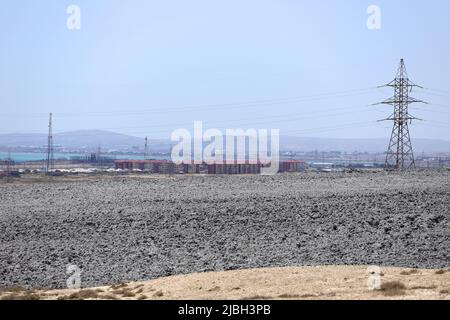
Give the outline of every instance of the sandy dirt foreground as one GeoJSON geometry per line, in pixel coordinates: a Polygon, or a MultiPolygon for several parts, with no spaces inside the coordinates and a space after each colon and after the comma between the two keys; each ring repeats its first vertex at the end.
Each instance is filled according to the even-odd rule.
{"type": "Polygon", "coordinates": [[[325,267],[298,267],[259,269],[191,274],[167,277],[149,281],[118,284],[88,289],[76,290],[37,290],[25,291],[19,288],[3,288],[0,294],[0,299],[48,299],[52,300],[115,299],[163,300],[196,299],[206,300],[211,299],[242,299],[246,300],[287,299],[339,300],[344,299],[356,300],[363,299],[409,299],[426,300],[431,299],[446,300],[450,299],[450,269],[438,270],[428,270],[393,268],[382,268],[380,290],[371,291],[368,287],[368,281],[369,277],[368,268],[363,266],[329,266],[325,267]]]}

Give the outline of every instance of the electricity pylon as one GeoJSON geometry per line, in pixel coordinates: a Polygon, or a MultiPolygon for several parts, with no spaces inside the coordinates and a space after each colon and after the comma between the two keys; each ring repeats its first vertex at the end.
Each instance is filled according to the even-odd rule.
{"type": "Polygon", "coordinates": [[[52,124],[52,113],[50,113],[49,116],[49,124],[48,137],[47,150],[46,169],[46,173],[48,173],[52,170],[53,170],[54,163],[53,144],[52,124]]]}
{"type": "Polygon", "coordinates": [[[7,182],[11,182],[11,162],[12,164],[11,153],[9,149],[8,152],[8,158],[6,160],[6,166],[7,164],[6,170],[6,174],[7,182]]]}
{"type": "Polygon", "coordinates": [[[148,156],[148,139],[149,138],[145,137],[145,141],[144,154],[144,160],[147,160],[148,156]]]}
{"type": "Polygon", "coordinates": [[[386,104],[394,106],[394,113],[388,118],[379,121],[393,121],[394,124],[388,149],[386,154],[385,167],[388,169],[406,170],[415,168],[415,164],[414,153],[410,137],[409,128],[408,123],[419,119],[410,115],[408,109],[409,104],[414,103],[427,103],[414,98],[409,95],[414,87],[423,88],[409,80],[405,66],[404,59],[401,59],[399,68],[395,79],[386,85],[380,87],[390,87],[394,88],[394,96],[378,104],[386,104]]]}

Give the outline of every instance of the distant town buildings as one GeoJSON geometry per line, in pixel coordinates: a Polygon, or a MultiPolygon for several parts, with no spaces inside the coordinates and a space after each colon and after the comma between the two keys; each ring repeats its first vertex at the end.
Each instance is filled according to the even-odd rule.
{"type": "MultiPolygon", "coordinates": [[[[115,168],[123,170],[133,170],[144,171],[152,173],[171,174],[201,174],[261,174],[261,169],[265,166],[261,163],[252,163],[248,161],[239,161],[215,163],[194,162],[188,163],[176,164],[167,160],[117,160],[115,163],[115,168]]],[[[286,160],[279,163],[279,172],[300,172],[306,170],[306,163],[301,160],[286,160]]]]}

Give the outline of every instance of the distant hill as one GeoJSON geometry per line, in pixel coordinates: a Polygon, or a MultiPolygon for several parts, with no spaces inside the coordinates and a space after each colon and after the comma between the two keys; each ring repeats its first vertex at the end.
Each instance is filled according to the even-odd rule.
{"type": "MultiPolygon", "coordinates": [[[[314,150],[323,151],[331,151],[352,152],[356,151],[374,153],[382,152],[386,151],[389,142],[389,138],[363,139],[349,139],[327,138],[293,137],[285,136],[280,139],[281,150],[300,151],[310,151],[314,150]]],[[[433,153],[450,152],[450,141],[433,139],[412,139],[412,143],[416,153],[421,152],[433,153]]]]}
{"type": "MultiPolygon", "coordinates": [[[[132,147],[143,149],[144,143],[144,139],[139,137],[132,136],[113,132],[97,130],[81,130],[62,133],[54,134],[54,145],[69,148],[81,148],[89,150],[93,150],[97,149],[99,145],[104,149],[116,149],[120,150],[134,148],[132,147]]],[[[47,136],[43,134],[0,134],[0,147],[42,147],[47,145],[47,136]]],[[[149,140],[149,145],[152,151],[165,151],[169,150],[170,144],[169,140],[149,140]]]]}
{"type": "MultiPolygon", "coordinates": [[[[367,139],[344,139],[282,136],[280,142],[281,150],[288,151],[333,151],[352,152],[356,151],[363,152],[385,152],[389,138],[367,139]]],[[[82,148],[95,150],[100,144],[103,149],[117,149],[119,150],[135,148],[143,149],[144,142],[143,138],[113,132],[97,130],[82,130],[56,134],[54,136],[54,144],[69,148],[82,148]]],[[[0,134],[0,147],[44,147],[47,143],[47,136],[43,134],[0,134]]],[[[450,152],[450,141],[430,139],[413,139],[413,143],[416,153],[425,152],[429,153],[434,152],[450,152]]],[[[167,139],[159,139],[161,140],[149,139],[149,145],[151,152],[167,152],[170,148],[171,142],[167,139]]]]}

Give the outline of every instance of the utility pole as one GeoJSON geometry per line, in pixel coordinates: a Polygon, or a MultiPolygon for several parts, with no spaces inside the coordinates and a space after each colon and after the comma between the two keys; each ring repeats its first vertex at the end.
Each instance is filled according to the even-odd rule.
{"type": "Polygon", "coordinates": [[[52,172],[54,164],[53,143],[52,124],[52,113],[50,113],[49,116],[49,124],[48,129],[49,127],[48,134],[47,153],[46,167],[46,171],[47,175],[51,170],[52,172]]]}
{"type": "Polygon", "coordinates": [[[6,166],[7,164],[6,171],[6,176],[8,184],[10,181],[11,183],[11,153],[9,149],[8,151],[8,156],[6,160],[6,166]]]}
{"type": "Polygon", "coordinates": [[[148,139],[149,138],[145,137],[145,141],[144,156],[144,160],[147,160],[148,158],[148,139]]]}
{"type": "Polygon", "coordinates": [[[101,167],[101,146],[99,143],[97,151],[97,163],[98,167],[101,167]]]}
{"type": "Polygon", "coordinates": [[[409,96],[414,87],[423,88],[409,80],[406,70],[404,59],[401,59],[399,67],[395,79],[386,85],[380,87],[390,87],[394,88],[394,96],[378,104],[386,104],[394,107],[394,111],[390,117],[381,121],[393,121],[394,124],[388,149],[386,155],[385,165],[386,169],[393,168],[400,171],[415,168],[415,162],[413,149],[410,137],[408,122],[410,123],[414,120],[421,120],[410,115],[408,109],[409,104],[414,103],[427,103],[409,96]]]}

